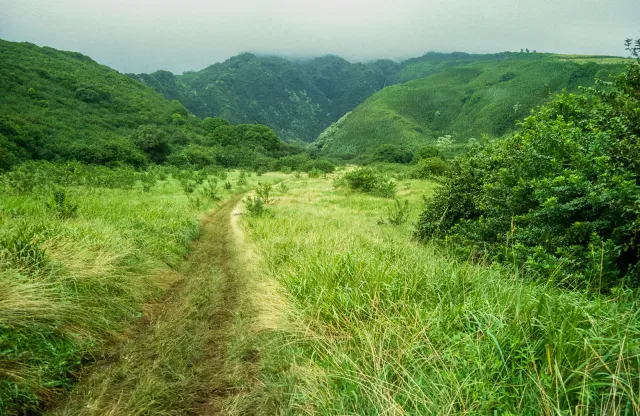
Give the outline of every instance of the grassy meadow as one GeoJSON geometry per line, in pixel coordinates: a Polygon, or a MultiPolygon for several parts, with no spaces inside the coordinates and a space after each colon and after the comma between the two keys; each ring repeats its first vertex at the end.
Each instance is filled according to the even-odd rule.
{"type": "Polygon", "coordinates": [[[84,364],[109,357],[114,347],[127,338],[126,330],[145,321],[144,304],[162,297],[166,290],[180,278],[177,272],[191,243],[200,233],[199,222],[202,215],[237,193],[248,189],[260,179],[255,174],[245,178],[246,184],[238,186],[240,172],[201,174],[199,179],[187,171],[154,172],[155,179],[125,169],[113,171],[102,168],[86,171],[79,165],[64,172],[47,164],[28,166],[21,174],[6,174],[0,194],[0,414],[23,414],[50,405],[75,382],[84,364]],[[217,179],[215,199],[206,189],[217,179]],[[54,197],[55,193],[66,195],[62,202],[54,197]],[[231,184],[231,190],[222,185],[227,182],[231,184]]]}
{"type": "Polygon", "coordinates": [[[260,414],[447,414],[548,415],[637,414],[640,410],[640,326],[636,293],[622,290],[603,297],[558,289],[551,285],[524,281],[514,270],[459,260],[440,245],[433,243],[422,244],[411,240],[412,222],[416,220],[423,195],[429,195],[436,185],[433,181],[398,181],[398,198],[408,201],[411,211],[407,222],[400,225],[381,224],[394,204],[392,200],[333,187],[331,179],[300,177],[286,182],[288,188],[270,208],[271,215],[244,218],[242,223],[261,256],[260,272],[278,284],[286,313],[280,314],[279,324],[257,334],[262,360],[258,386],[235,403],[236,415],[249,408],[260,414]]]}

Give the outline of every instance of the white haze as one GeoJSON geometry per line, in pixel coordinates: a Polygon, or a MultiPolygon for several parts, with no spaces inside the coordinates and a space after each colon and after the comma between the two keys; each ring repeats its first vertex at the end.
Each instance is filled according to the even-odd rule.
{"type": "Polygon", "coordinates": [[[179,1],[125,0],[0,0],[0,38],[13,41],[27,41],[60,49],[78,51],[122,72],[151,72],[162,68],[176,72],[201,69],[241,52],[307,57],[332,53],[356,61],[384,58],[402,59],[421,55],[428,51],[489,53],[526,48],[559,53],[624,55],[623,40],[629,37],[640,37],[640,5],[637,0],[367,0],[237,0],[231,1],[183,0],[179,1]]]}

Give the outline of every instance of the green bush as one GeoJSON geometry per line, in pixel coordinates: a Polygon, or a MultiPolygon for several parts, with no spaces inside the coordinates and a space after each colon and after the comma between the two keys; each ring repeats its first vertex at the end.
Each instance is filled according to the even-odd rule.
{"type": "Polygon", "coordinates": [[[310,172],[312,170],[318,170],[324,173],[332,173],[335,169],[335,164],[330,161],[326,159],[319,159],[315,160],[311,160],[302,166],[302,170],[306,172],[310,172]]]}
{"type": "Polygon", "coordinates": [[[424,179],[436,176],[441,176],[445,174],[449,169],[448,163],[437,157],[428,158],[419,160],[415,167],[411,173],[410,176],[415,179],[424,179]]]}
{"type": "Polygon", "coordinates": [[[53,191],[53,195],[47,203],[46,206],[58,216],[61,218],[66,219],[75,217],[77,213],[78,205],[72,202],[68,199],[67,192],[63,189],[57,189],[53,191]]]}
{"type": "Polygon", "coordinates": [[[247,185],[247,175],[245,171],[241,171],[238,177],[237,182],[237,186],[241,187],[247,185]]]}
{"type": "Polygon", "coordinates": [[[378,222],[379,225],[390,224],[388,225],[398,226],[403,224],[407,221],[410,211],[409,201],[405,200],[402,204],[398,198],[394,198],[394,202],[393,206],[387,209],[387,217],[379,219],[378,222]]]}
{"type": "Polygon", "coordinates": [[[386,178],[369,168],[359,168],[348,172],[334,182],[334,186],[338,187],[345,186],[352,190],[359,191],[372,194],[372,195],[390,198],[395,197],[396,187],[395,183],[393,180],[386,178]]]}
{"type": "Polygon", "coordinates": [[[219,193],[217,179],[208,179],[204,184],[199,192],[203,197],[207,198],[212,201],[218,201],[222,198],[219,193]]]}
{"type": "Polygon", "coordinates": [[[411,151],[401,146],[390,144],[383,144],[376,150],[375,157],[376,161],[395,163],[410,163],[412,160],[414,155],[411,151]]]}
{"type": "Polygon", "coordinates": [[[255,197],[247,196],[244,201],[246,210],[249,215],[255,217],[259,217],[263,215],[267,212],[264,201],[259,197],[255,197]]]}
{"type": "Polygon", "coordinates": [[[274,201],[272,197],[271,198],[272,185],[268,183],[258,183],[256,190],[257,197],[262,200],[265,205],[268,205],[273,203],[274,201]]]}
{"type": "Polygon", "coordinates": [[[584,95],[564,94],[556,97],[524,121],[519,132],[505,139],[486,144],[469,154],[456,160],[444,185],[426,205],[415,232],[420,238],[443,237],[468,251],[518,266],[525,274],[561,281],[564,285],[609,288],[622,282],[636,287],[640,282],[638,240],[640,233],[640,101],[640,63],[635,63],[614,82],[586,90],[584,95]]]}
{"type": "Polygon", "coordinates": [[[421,159],[432,158],[438,158],[442,156],[440,150],[437,146],[433,145],[427,145],[419,148],[414,154],[414,161],[417,161],[421,159]]]}
{"type": "Polygon", "coordinates": [[[323,171],[319,169],[314,168],[308,171],[308,177],[311,178],[318,178],[324,174],[324,172],[323,171]]]}

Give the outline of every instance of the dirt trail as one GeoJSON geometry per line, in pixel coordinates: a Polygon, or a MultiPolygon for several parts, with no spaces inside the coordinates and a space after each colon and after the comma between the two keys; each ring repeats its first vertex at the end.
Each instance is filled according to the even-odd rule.
{"type": "MultiPolygon", "coordinates": [[[[235,222],[233,214],[242,196],[235,196],[214,213],[203,228],[203,235],[198,241],[190,258],[190,264],[194,267],[217,267],[221,277],[219,290],[221,295],[213,313],[210,318],[211,328],[210,340],[206,352],[203,368],[207,368],[209,391],[204,391],[201,400],[202,406],[199,414],[207,416],[221,414],[223,403],[232,395],[238,392],[226,367],[226,357],[228,345],[233,332],[235,316],[240,306],[240,295],[247,285],[247,271],[238,269],[242,262],[237,258],[238,252],[237,242],[239,229],[233,226],[235,222]]],[[[198,270],[194,274],[200,274],[206,270],[198,270]]],[[[249,357],[252,362],[257,357],[249,357]]]]}
{"type": "Polygon", "coordinates": [[[250,342],[246,342],[252,321],[258,314],[252,296],[256,295],[252,265],[255,260],[238,223],[242,195],[235,195],[201,221],[201,233],[191,246],[191,251],[177,274],[173,278],[173,284],[162,298],[146,306],[144,316],[138,327],[129,332],[128,340],[107,359],[97,363],[93,370],[79,383],[67,402],[53,411],[52,415],[79,415],[178,414],[210,416],[225,414],[238,395],[245,394],[256,384],[259,359],[258,349],[250,342]]]}

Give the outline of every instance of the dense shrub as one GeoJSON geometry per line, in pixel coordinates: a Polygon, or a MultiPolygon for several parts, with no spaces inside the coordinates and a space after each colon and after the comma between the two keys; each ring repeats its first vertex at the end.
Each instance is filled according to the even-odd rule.
{"type": "Polygon", "coordinates": [[[359,168],[346,173],[346,174],[334,181],[334,186],[338,187],[345,186],[352,190],[359,191],[372,194],[372,195],[390,198],[395,196],[396,186],[394,181],[383,176],[369,168],[359,168]]]}
{"type": "Polygon", "coordinates": [[[441,157],[441,151],[437,146],[433,145],[426,145],[419,148],[414,154],[414,162],[423,159],[428,158],[441,157]]]}
{"type": "Polygon", "coordinates": [[[417,179],[423,179],[435,176],[441,176],[445,174],[449,169],[449,164],[441,159],[437,157],[432,157],[428,158],[419,160],[415,167],[411,173],[411,177],[417,179]]]}
{"type": "Polygon", "coordinates": [[[332,173],[335,169],[335,164],[327,159],[317,159],[315,160],[311,160],[307,162],[303,165],[301,170],[306,171],[304,172],[309,172],[313,170],[319,170],[325,173],[332,173]]]}
{"type": "Polygon", "coordinates": [[[401,146],[390,144],[382,144],[376,151],[375,155],[375,159],[382,162],[401,163],[410,163],[412,160],[414,155],[411,151],[401,146]]]}
{"type": "Polygon", "coordinates": [[[483,145],[473,152],[456,160],[446,182],[433,199],[428,201],[419,221],[416,233],[421,238],[444,237],[469,251],[486,254],[495,259],[518,265],[522,271],[531,275],[558,280],[571,286],[610,287],[619,283],[624,278],[626,283],[636,286],[640,283],[638,241],[640,230],[640,65],[635,63],[614,82],[586,90],[584,95],[564,94],[556,97],[521,123],[521,130],[508,138],[483,145]]]}

